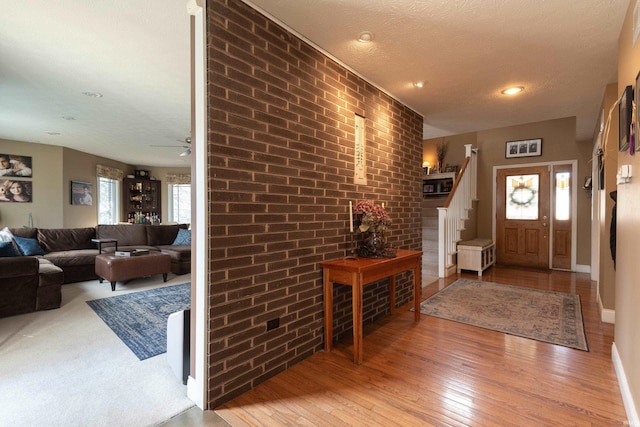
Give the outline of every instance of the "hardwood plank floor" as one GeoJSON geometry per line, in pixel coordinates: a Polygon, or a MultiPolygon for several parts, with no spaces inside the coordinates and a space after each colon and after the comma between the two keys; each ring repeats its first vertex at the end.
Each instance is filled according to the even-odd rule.
{"type": "MultiPolygon", "coordinates": [[[[628,425],[617,380],[611,360],[613,325],[600,323],[595,285],[588,274],[523,270],[495,266],[484,272],[482,280],[561,292],[580,294],[590,352],[586,352],[513,336],[423,315],[419,323],[414,323],[409,303],[364,329],[364,362],[359,366],[353,364],[352,341],[338,342],[331,353],[321,351],[217,409],[216,413],[234,426],[271,426],[294,425],[334,426],[344,425],[363,426],[419,425],[448,426],[605,426],[628,425]]],[[[460,277],[477,278],[475,274],[464,273],[423,286],[423,300],[460,277]]]]}

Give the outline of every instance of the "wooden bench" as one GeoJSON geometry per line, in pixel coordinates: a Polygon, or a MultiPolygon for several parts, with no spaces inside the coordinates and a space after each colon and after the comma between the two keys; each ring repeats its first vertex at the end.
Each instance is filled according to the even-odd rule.
{"type": "Polygon", "coordinates": [[[477,271],[479,277],[481,277],[484,270],[485,270],[495,263],[495,243],[490,239],[484,239],[479,238],[471,240],[462,241],[457,244],[458,253],[457,254],[457,272],[459,273],[463,270],[468,270],[477,271]]]}

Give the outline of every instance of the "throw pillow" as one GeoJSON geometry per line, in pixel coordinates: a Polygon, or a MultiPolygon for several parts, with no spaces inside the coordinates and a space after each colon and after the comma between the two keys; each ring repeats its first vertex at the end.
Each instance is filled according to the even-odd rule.
{"type": "Polygon", "coordinates": [[[23,237],[14,236],[13,238],[22,254],[26,256],[37,255],[45,255],[46,253],[39,245],[37,239],[21,238],[23,237]]]}
{"type": "Polygon", "coordinates": [[[12,242],[13,236],[13,235],[9,229],[8,227],[4,227],[1,231],[0,229],[0,242],[12,242]]]}
{"type": "Polygon", "coordinates": [[[172,245],[191,245],[191,230],[183,229],[179,229],[177,236],[172,245]]]}
{"type": "Polygon", "coordinates": [[[7,242],[5,241],[1,241],[0,244],[0,257],[13,257],[20,256],[20,254],[15,247],[12,241],[7,242]]]}

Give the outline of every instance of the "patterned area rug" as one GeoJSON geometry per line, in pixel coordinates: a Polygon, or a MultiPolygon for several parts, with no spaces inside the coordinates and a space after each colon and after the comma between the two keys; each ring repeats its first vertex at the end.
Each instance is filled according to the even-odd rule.
{"type": "Polygon", "coordinates": [[[474,326],[581,350],[589,351],[583,324],[583,319],[579,295],[526,288],[467,279],[459,279],[441,291],[421,303],[421,313],[474,326]]]}
{"type": "Polygon", "coordinates": [[[170,286],[89,301],[87,303],[132,351],[141,361],[165,352],[167,344],[166,339],[167,321],[170,314],[190,307],[191,300],[190,293],[191,283],[170,286]]]}

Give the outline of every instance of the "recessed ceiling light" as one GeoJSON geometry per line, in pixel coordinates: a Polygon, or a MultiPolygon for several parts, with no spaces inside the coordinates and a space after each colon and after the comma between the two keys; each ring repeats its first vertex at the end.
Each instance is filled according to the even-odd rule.
{"type": "Polygon", "coordinates": [[[425,81],[417,81],[413,83],[413,86],[419,88],[423,88],[425,85],[425,81]]]}
{"type": "Polygon", "coordinates": [[[104,96],[100,93],[88,91],[84,92],[81,92],[85,95],[91,97],[100,98],[104,96]]]}
{"type": "Polygon", "coordinates": [[[514,95],[524,91],[524,87],[511,87],[501,91],[502,94],[507,95],[514,95]]]}
{"type": "Polygon", "coordinates": [[[374,34],[368,31],[364,31],[359,34],[358,39],[359,42],[366,43],[371,42],[374,38],[374,34]]]}

